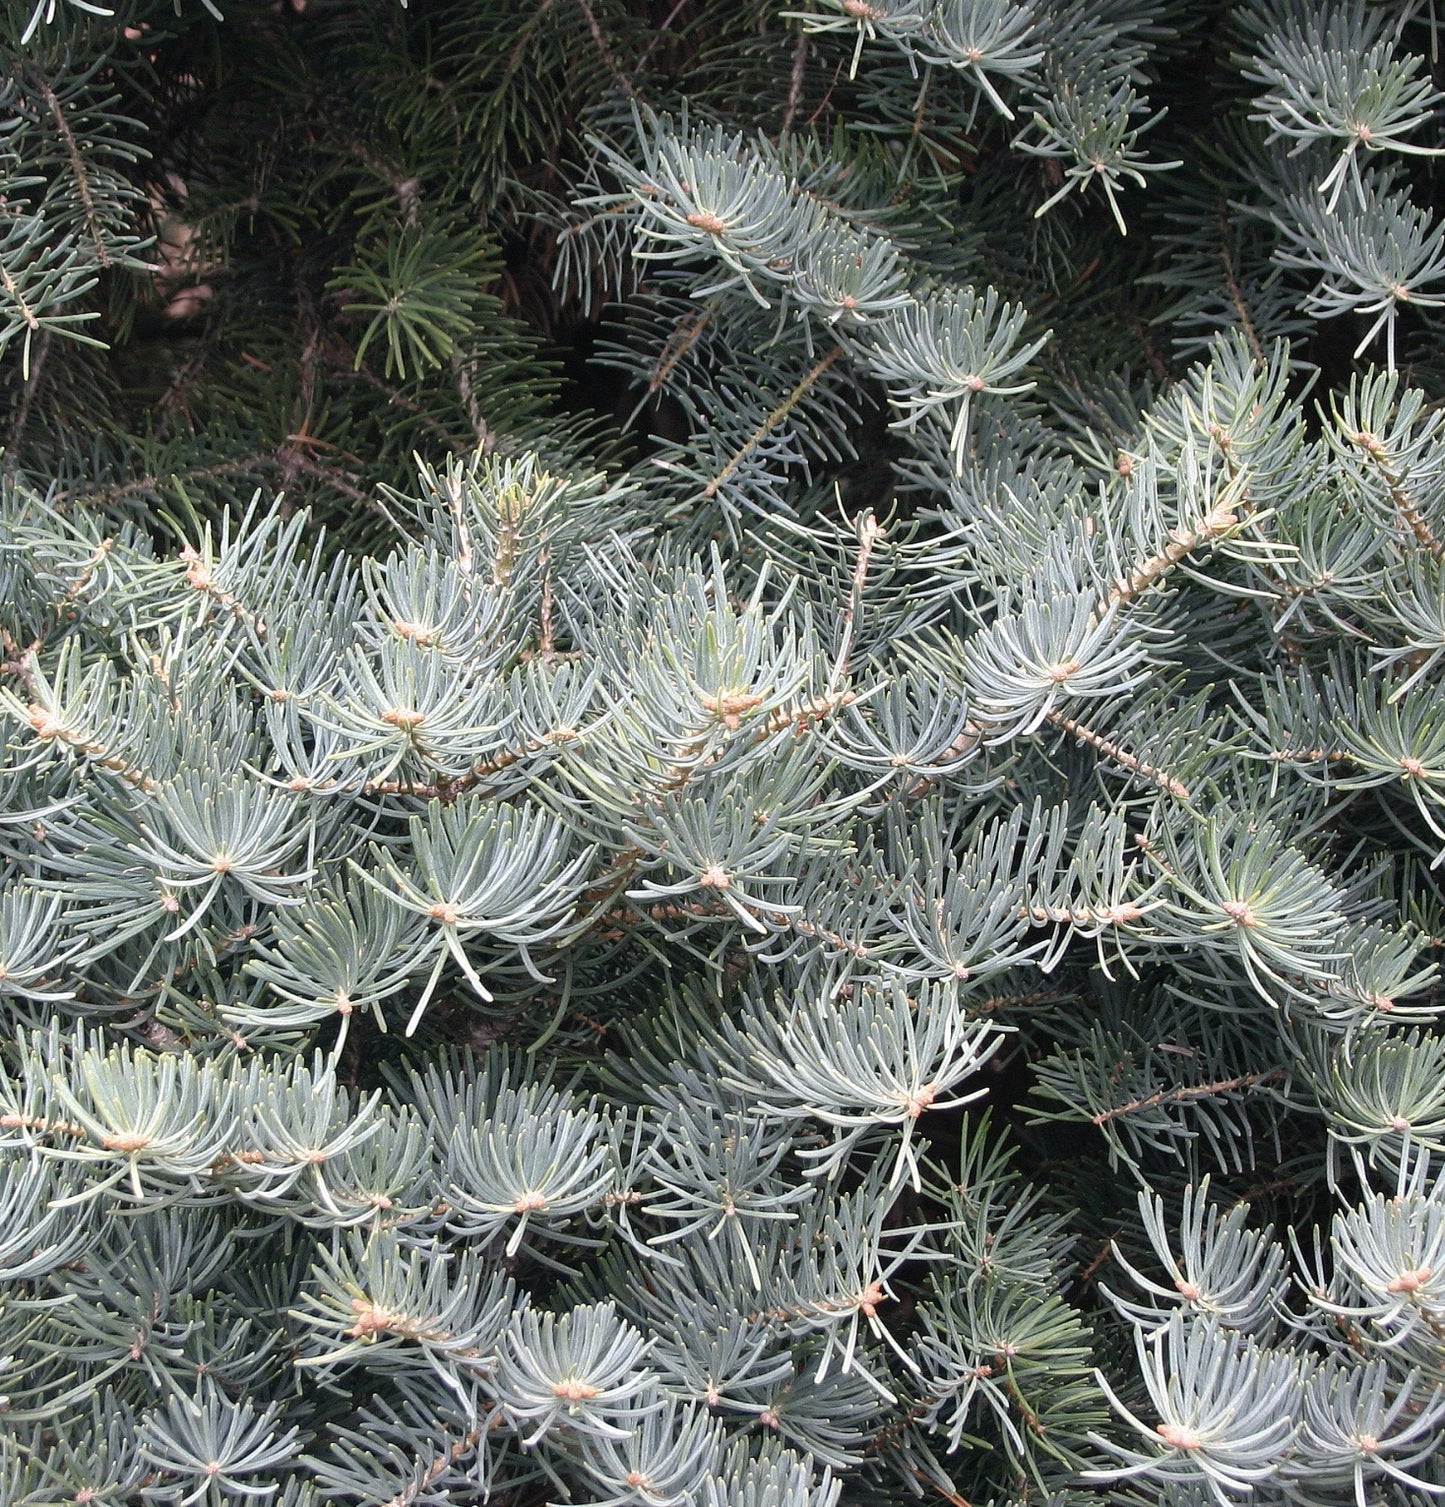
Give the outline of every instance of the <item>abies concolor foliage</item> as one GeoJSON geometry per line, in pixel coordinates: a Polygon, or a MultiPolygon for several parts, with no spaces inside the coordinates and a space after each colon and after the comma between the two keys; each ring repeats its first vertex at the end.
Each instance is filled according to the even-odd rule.
{"type": "Polygon", "coordinates": [[[114,0],[4,0],[0,112],[0,1505],[444,1507],[902,1507],[1416,1507],[1445,1496],[1445,994],[1445,372],[1439,39],[1433,6],[1387,0],[114,0]]]}

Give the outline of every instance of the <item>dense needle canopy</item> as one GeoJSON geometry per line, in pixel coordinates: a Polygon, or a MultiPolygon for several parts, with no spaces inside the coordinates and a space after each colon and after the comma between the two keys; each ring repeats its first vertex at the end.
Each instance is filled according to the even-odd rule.
{"type": "Polygon", "coordinates": [[[1445,1497],[1445,890],[1445,251],[1439,42],[1433,6],[1389,0],[233,0],[0,0],[0,1506],[834,1507],[933,1502],[965,1507],[1413,1507],[1445,1497]]]}

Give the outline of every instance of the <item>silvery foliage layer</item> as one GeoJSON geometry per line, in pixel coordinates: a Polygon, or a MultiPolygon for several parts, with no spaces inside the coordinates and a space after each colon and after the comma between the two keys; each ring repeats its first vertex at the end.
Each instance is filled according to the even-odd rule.
{"type": "MultiPolygon", "coordinates": [[[[1149,0],[826,0],[772,19],[842,78],[877,84],[883,171],[836,143],[614,91],[594,113],[569,192],[552,207],[558,285],[625,310],[605,358],[683,422],[634,465],[587,457],[572,433],[418,458],[410,483],[377,490],[367,548],[344,547],[272,486],[166,519],[13,467],[0,506],[0,998],[0,1501],[17,1504],[567,1502],[605,1507],[830,1507],[841,1502],[1420,1504],[1445,1492],[1445,1050],[1439,1033],[1445,792],[1445,437],[1426,358],[1445,245],[1415,177],[1440,135],[1424,30],[1407,5],[1261,3],[1235,13],[1239,180],[1224,216],[1197,181],[1179,191],[1156,277],[1183,357],[1178,376],[1107,386],[1112,408],[1070,412],[1044,317],[948,260],[896,187],[903,152],[946,160],[953,131],[988,130],[1041,174],[1036,230],[1094,200],[1112,237],[1181,164],[1151,152],[1150,60],[1172,17],[1149,0]],[[1318,322],[1350,318],[1354,365],[1331,387],[1299,353],[1318,322]],[[847,470],[868,424],[891,450],[886,497],[858,504],[847,470]]],[[[24,372],[91,337],[87,290],[148,254],[129,212],[138,153],[96,107],[94,176],[66,177],[67,150],[20,159],[3,205],[5,342],[24,372]]],[[[446,363],[462,325],[386,291],[428,264],[426,224],[404,223],[383,255],[341,278],[387,376],[446,363]]],[[[52,2],[21,18],[37,46],[68,18],[52,2]]]]}

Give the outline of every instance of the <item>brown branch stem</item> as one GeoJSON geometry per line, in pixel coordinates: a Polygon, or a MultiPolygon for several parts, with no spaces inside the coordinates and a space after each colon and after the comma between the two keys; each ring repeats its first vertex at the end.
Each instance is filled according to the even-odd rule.
{"type": "Polygon", "coordinates": [[[802,102],[806,76],[806,65],[808,53],[808,34],[800,29],[795,43],[787,102],[780,129],[781,136],[788,136],[791,132],[802,102]]]}
{"type": "Polygon", "coordinates": [[[1172,531],[1168,545],[1156,555],[1141,563],[1127,576],[1117,581],[1106,597],[1105,607],[1128,604],[1153,586],[1194,550],[1223,536],[1240,523],[1239,515],[1226,505],[1217,505],[1196,529],[1178,528],[1172,531]]]}
{"type": "Polygon", "coordinates": [[[39,87],[43,99],[55,123],[64,146],[80,199],[87,230],[95,246],[98,263],[103,270],[111,266],[110,251],[103,236],[101,223],[91,188],[90,176],[83,155],[60,102],[48,82],[42,80],[39,87]]]}
{"type": "Polygon", "coordinates": [[[1047,720],[1080,743],[1088,745],[1100,756],[1155,784],[1180,800],[1187,800],[1191,797],[1188,787],[1165,771],[1150,764],[1076,720],[1070,718],[1056,709],[1047,713],[1047,720]]]}
{"type": "Polygon", "coordinates": [[[836,345],[809,369],[790,392],[763,420],[730,458],[721,471],[704,486],[702,494],[705,498],[712,498],[752,451],[785,419],[816,383],[843,354],[842,345],[836,345]]]}
{"type": "Polygon", "coordinates": [[[1284,1068],[1275,1068],[1263,1072],[1249,1073],[1203,1085],[1186,1086],[1160,1091],[1146,1097],[1096,1113],[1090,1117],[1092,1124],[1101,1125],[1115,1118],[1166,1103],[1182,1103],[1250,1087],[1276,1080],[1284,1076],[1284,1068]]]}
{"type": "Polygon", "coordinates": [[[1391,500],[1416,542],[1438,560],[1445,558],[1445,543],[1436,537],[1423,513],[1406,488],[1403,481],[1385,460],[1384,447],[1377,436],[1366,431],[1348,434],[1349,440],[1368,455],[1385,484],[1391,500]]]}
{"type": "Polygon", "coordinates": [[[1249,348],[1255,360],[1263,364],[1266,360],[1262,344],[1249,313],[1239,285],[1229,240],[1232,230],[1232,220],[1221,210],[1217,217],[1221,233],[1220,258],[1224,268],[1225,286],[1249,348]]]}

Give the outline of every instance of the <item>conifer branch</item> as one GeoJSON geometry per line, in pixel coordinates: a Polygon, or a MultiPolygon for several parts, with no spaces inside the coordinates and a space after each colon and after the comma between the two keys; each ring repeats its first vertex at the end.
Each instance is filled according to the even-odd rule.
{"type": "Polygon", "coordinates": [[[31,412],[33,402],[39,388],[52,342],[51,332],[47,329],[42,329],[34,344],[29,373],[23,382],[21,397],[12,415],[6,432],[8,445],[14,446],[22,437],[31,412]]]}
{"type": "Polygon", "coordinates": [[[704,309],[693,317],[681,320],[673,329],[658,355],[647,383],[649,393],[655,393],[665,386],[680,362],[714,317],[713,310],[704,309]]]}
{"type": "Polygon", "coordinates": [[[1434,559],[1445,559],[1445,542],[1436,537],[1425,516],[1404,484],[1403,480],[1390,466],[1385,454],[1385,448],[1378,436],[1366,430],[1362,430],[1348,434],[1349,441],[1366,455],[1385,485],[1389,496],[1403,522],[1419,546],[1427,550],[1434,559]]]}
{"type": "Polygon", "coordinates": [[[787,100],[780,127],[780,133],[784,138],[791,134],[798,112],[802,105],[809,48],[807,31],[800,30],[795,41],[787,100]]]}
{"type": "Polygon", "coordinates": [[[388,1500],[384,1507],[409,1507],[430,1490],[437,1481],[476,1448],[486,1435],[488,1425],[480,1425],[462,1436],[442,1454],[435,1457],[411,1485],[388,1500]]]}
{"type": "Polygon", "coordinates": [[[1235,1077],[1201,1085],[1188,1085],[1165,1090],[1095,1113],[1090,1118],[1092,1124],[1101,1125],[1120,1117],[1140,1112],[1160,1105],[1190,1102],[1203,1098],[1225,1094],[1279,1080],[1286,1075],[1284,1068],[1274,1068],[1266,1071],[1241,1074],[1235,1077]]]}
{"type": "Polygon", "coordinates": [[[1266,362],[1266,353],[1250,315],[1239,284],[1233,256],[1230,247],[1231,227],[1221,206],[1217,213],[1219,240],[1219,254],[1224,270],[1225,288],[1253,358],[1262,365],[1266,362]]]}
{"type": "Polygon", "coordinates": [[[341,25],[300,1],[261,22],[139,0],[123,27],[74,24],[76,0],[28,0],[10,29],[45,70],[1,79],[0,331],[7,444],[0,494],[0,902],[0,1283],[0,1493],[26,1500],[356,1499],[415,1507],[439,1495],[825,1507],[901,1480],[951,1507],[1070,1484],[1085,1494],[1370,1502],[1433,1489],[1445,1408],[1433,1385],[1445,1313],[1445,997],[1438,980],[1445,731],[1432,685],[1445,658],[1439,372],[1419,356],[1445,292],[1445,242],[1425,135],[1445,98],[1390,6],[1257,0],[1222,28],[1173,32],[1140,0],[813,0],[760,26],[757,6],[485,0],[389,8],[383,25],[341,25]],[[1140,1196],[1110,1215],[1111,1281],[1091,1218],[1070,1214],[1079,1155],[1093,1183],[1123,1163],[1140,1196]],[[1166,112],[1186,170],[1163,201],[1142,138],[1166,112]],[[1049,1157],[1009,1160],[1022,1117],[1068,1125],[1049,1157]],[[1291,1147],[1291,1177],[1238,1193],[1266,1141],[1291,1147]],[[1351,358],[1321,323],[1349,315],[1367,338],[1351,358]],[[167,276],[145,261],[164,200],[167,276]],[[306,66],[252,67],[281,37],[306,66]],[[1287,1238],[1305,1200],[1319,1247],[1287,1238]]]}
{"type": "Polygon", "coordinates": [[[464,410],[468,417],[479,452],[485,454],[492,453],[497,443],[495,435],[483,416],[465,364],[460,355],[454,352],[449,359],[464,410]]]}
{"type": "Polygon", "coordinates": [[[720,471],[702,486],[703,498],[712,498],[763,440],[781,425],[821,378],[844,353],[842,345],[835,345],[808,370],[783,400],[769,412],[733,453],[720,471]]]}
{"type": "Polygon", "coordinates": [[[127,481],[120,481],[94,487],[74,487],[56,492],[51,500],[53,506],[62,507],[78,503],[104,506],[134,498],[141,498],[161,490],[168,483],[175,483],[183,490],[194,483],[220,481],[238,477],[245,477],[267,469],[274,458],[274,451],[255,453],[205,466],[189,467],[164,477],[149,474],[127,481]]]}
{"type": "Polygon", "coordinates": [[[1075,719],[1070,718],[1056,709],[1047,712],[1047,720],[1080,743],[1088,745],[1100,756],[1157,785],[1179,800],[1190,800],[1189,788],[1176,778],[1144,761],[1075,719]]]}
{"type": "Polygon", "coordinates": [[[111,255],[103,230],[85,158],[60,102],[49,82],[42,77],[38,82],[39,91],[64,145],[65,154],[82,206],[84,221],[100,267],[108,270],[111,265],[111,255]]]}
{"type": "Polygon", "coordinates": [[[1170,541],[1158,554],[1140,563],[1126,576],[1116,582],[1106,597],[1106,606],[1127,605],[1157,584],[1177,565],[1197,549],[1230,533],[1240,522],[1240,515],[1226,504],[1215,507],[1197,529],[1179,527],[1171,532],[1170,541]]]}

